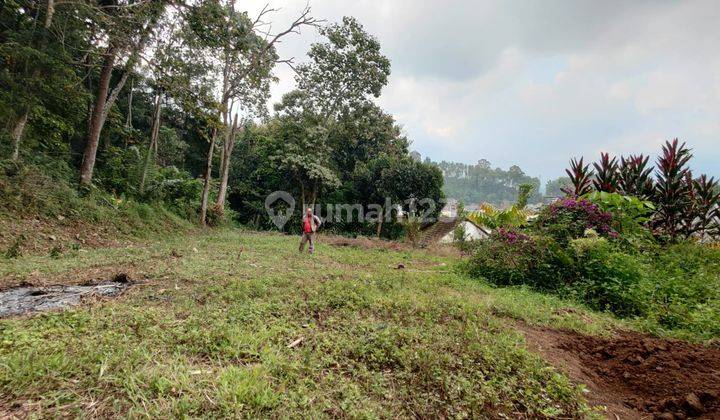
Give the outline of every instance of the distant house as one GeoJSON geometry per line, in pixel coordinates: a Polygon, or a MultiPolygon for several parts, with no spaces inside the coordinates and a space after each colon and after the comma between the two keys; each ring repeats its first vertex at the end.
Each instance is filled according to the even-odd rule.
{"type": "Polygon", "coordinates": [[[441,211],[441,216],[449,218],[453,218],[456,216],[457,212],[458,201],[455,199],[448,199],[441,211]]]}
{"type": "Polygon", "coordinates": [[[437,222],[426,227],[422,231],[420,243],[424,245],[429,245],[435,243],[451,243],[455,241],[455,230],[458,225],[462,225],[465,232],[465,240],[468,241],[483,239],[489,237],[490,230],[484,227],[478,225],[467,219],[460,219],[456,217],[441,217],[437,222]]]}

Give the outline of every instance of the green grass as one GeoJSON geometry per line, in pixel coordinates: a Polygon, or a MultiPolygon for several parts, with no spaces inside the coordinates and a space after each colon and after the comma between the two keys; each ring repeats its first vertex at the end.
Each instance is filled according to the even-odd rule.
{"type": "Polygon", "coordinates": [[[590,410],[582,400],[582,390],[526,349],[522,335],[512,328],[515,320],[600,334],[624,324],[607,315],[589,312],[570,302],[521,289],[495,289],[457,272],[454,259],[422,251],[390,251],[331,246],[320,241],[315,256],[297,254],[297,238],[235,230],[223,230],[195,236],[174,236],[133,248],[98,249],[64,255],[58,259],[31,256],[0,262],[0,278],[11,274],[19,278],[39,271],[56,275],[90,266],[130,264],[148,280],[120,298],[68,310],[0,321],[0,413],[24,413],[43,417],[60,415],[158,417],[178,416],[245,417],[349,417],[353,418],[527,416],[586,416],[590,410]],[[287,346],[300,338],[302,342],[291,349],[287,346]]]}

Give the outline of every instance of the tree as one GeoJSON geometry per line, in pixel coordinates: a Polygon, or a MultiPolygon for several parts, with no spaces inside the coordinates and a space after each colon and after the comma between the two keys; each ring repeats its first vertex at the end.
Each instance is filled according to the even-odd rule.
{"type": "Polygon", "coordinates": [[[377,217],[375,221],[377,237],[381,235],[384,223],[391,215],[392,208],[388,208],[388,203],[400,206],[405,213],[415,217],[434,218],[439,213],[444,196],[442,192],[443,175],[437,167],[418,162],[407,156],[393,156],[384,155],[361,165],[355,171],[353,184],[357,190],[361,201],[367,209],[371,207],[377,209],[377,217]]]}
{"type": "Polygon", "coordinates": [[[269,96],[269,83],[274,79],[271,72],[276,63],[292,61],[280,59],[275,50],[275,44],[289,34],[297,33],[302,26],[315,26],[318,21],[310,16],[310,8],[306,7],[294,21],[284,30],[271,34],[263,29],[269,24],[263,20],[274,9],[264,8],[256,19],[251,19],[247,13],[236,12],[234,0],[213,0],[204,2],[194,10],[190,17],[196,45],[202,46],[203,52],[214,65],[213,71],[218,74],[217,99],[220,117],[224,125],[217,137],[221,140],[219,170],[220,183],[215,206],[218,212],[222,212],[226,201],[230,164],[237,136],[253,116],[266,114],[265,104],[269,96]]]}
{"type": "Polygon", "coordinates": [[[66,93],[80,82],[80,76],[67,63],[80,59],[72,54],[85,48],[85,14],[83,9],[78,10],[74,6],[64,6],[60,14],[63,24],[59,28],[55,23],[55,1],[19,2],[5,2],[0,9],[0,60],[3,64],[0,69],[0,115],[9,131],[11,144],[10,159],[17,162],[21,155],[21,148],[29,128],[37,128],[36,139],[49,143],[44,128],[54,124],[53,142],[58,136],[72,132],[72,126],[79,114],[78,104],[84,99],[82,92],[78,95],[71,96],[66,93]],[[42,124],[33,124],[38,120],[42,120],[42,124]]]}
{"type": "Polygon", "coordinates": [[[395,156],[404,156],[408,154],[408,140],[392,117],[370,101],[365,101],[350,109],[347,109],[340,113],[336,122],[329,135],[328,146],[331,151],[331,157],[337,167],[343,169],[340,175],[344,182],[350,177],[358,163],[367,162],[384,154],[395,156]]]}
{"type": "Polygon", "coordinates": [[[303,209],[309,204],[314,205],[319,193],[323,190],[328,190],[339,186],[340,182],[331,165],[329,150],[326,145],[327,136],[324,129],[319,123],[319,116],[312,112],[307,105],[307,96],[304,92],[296,90],[284,96],[282,102],[275,107],[278,115],[271,125],[272,135],[281,141],[279,149],[272,158],[279,168],[285,172],[296,181],[300,194],[303,209]]]}
{"type": "Polygon", "coordinates": [[[369,98],[378,96],[386,83],[390,70],[389,60],[381,54],[379,42],[366,32],[354,18],[345,17],[341,24],[330,24],[320,29],[320,33],[326,38],[326,42],[314,43],[309,52],[310,62],[297,66],[297,77],[298,89],[285,95],[281,103],[274,107],[278,116],[274,130],[287,142],[273,158],[285,172],[291,175],[300,193],[303,206],[314,203],[323,190],[328,191],[339,186],[340,181],[332,165],[331,147],[328,141],[342,113],[350,114],[367,104],[369,98]]]}
{"type": "Polygon", "coordinates": [[[532,202],[538,202],[542,198],[538,192],[540,185],[539,178],[528,176],[519,166],[514,165],[506,170],[499,168],[492,168],[491,163],[485,159],[480,159],[476,165],[444,161],[433,164],[441,169],[444,177],[444,192],[447,197],[470,203],[491,203],[497,206],[506,206],[513,202],[518,192],[519,185],[526,184],[532,184],[534,193],[529,199],[532,202]]]}
{"type": "Polygon", "coordinates": [[[341,24],[329,24],[319,31],[328,41],[313,44],[308,54],[311,62],[297,66],[297,75],[298,88],[306,94],[307,106],[321,117],[321,124],[326,127],[340,110],[346,110],[361,104],[370,97],[379,97],[382,89],[387,83],[390,72],[390,61],[381,53],[379,42],[364,30],[363,26],[353,17],[344,17],[341,24]]]}
{"type": "Polygon", "coordinates": [[[80,185],[89,186],[92,182],[93,175],[100,136],[110,110],[138,61],[153,32],[155,25],[165,10],[168,1],[146,1],[121,5],[116,2],[109,2],[100,6],[96,10],[96,17],[99,24],[101,34],[97,35],[107,38],[107,45],[102,53],[103,59],[100,69],[100,75],[97,84],[95,99],[90,115],[87,138],[83,155],[80,173],[80,185]],[[117,60],[124,57],[125,61],[120,78],[114,86],[110,88],[113,73],[117,60]]]}
{"type": "Polygon", "coordinates": [[[546,181],[545,194],[546,197],[554,198],[558,198],[564,195],[564,190],[572,186],[570,178],[565,176],[566,177],[560,177],[556,179],[546,181]]]}

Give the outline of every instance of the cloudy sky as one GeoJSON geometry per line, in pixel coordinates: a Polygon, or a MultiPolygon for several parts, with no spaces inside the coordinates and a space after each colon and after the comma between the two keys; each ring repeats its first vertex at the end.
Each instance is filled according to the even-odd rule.
{"type": "MultiPolygon", "coordinates": [[[[433,159],[473,163],[484,157],[502,168],[517,164],[527,173],[547,179],[561,175],[570,156],[596,157],[600,152],[657,154],[663,140],[677,136],[694,149],[694,169],[720,177],[720,1],[606,0],[310,0],[314,17],[338,22],[344,14],[354,16],[378,39],[393,65],[390,80],[378,103],[395,117],[413,143],[411,148],[433,159]]],[[[310,43],[320,40],[316,32],[308,30],[286,41],[279,46],[280,55],[303,61],[310,43]]],[[[304,7],[305,0],[273,1],[270,6],[282,9],[273,15],[274,27],[281,28],[304,7]]],[[[281,80],[273,89],[274,100],[295,86],[291,69],[282,66],[275,71],[281,80]]],[[[266,2],[255,0],[243,3],[253,16],[266,2]]]]}

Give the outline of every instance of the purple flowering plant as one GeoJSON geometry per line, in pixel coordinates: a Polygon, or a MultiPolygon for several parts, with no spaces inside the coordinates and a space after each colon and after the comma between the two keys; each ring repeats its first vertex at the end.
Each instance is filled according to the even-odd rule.
{"type": "Polygon", "coordinates": [[[501,227],[495,231],[494,239],[510,244],[515,244],[527,242],[531,240],[531,237],[514,229],[510,229],[501,227]]]}
{"type": "Polygon", "coordinates": [[[611,213],[603,210],[596,204],[584,198],[572,197],[568,197],[558,200],[546,207],[538,217],[538,226],[557,239],[562,241],[582,237],[586,229],[594,229],[598,234],[612,238],[617,238],[618,234],[613,228],[613,217],[611,213]]]}

